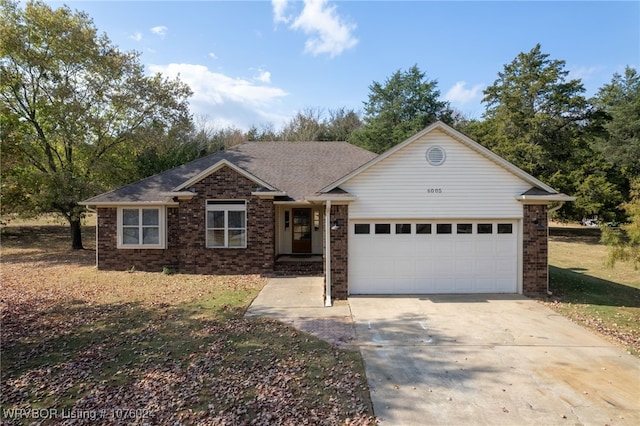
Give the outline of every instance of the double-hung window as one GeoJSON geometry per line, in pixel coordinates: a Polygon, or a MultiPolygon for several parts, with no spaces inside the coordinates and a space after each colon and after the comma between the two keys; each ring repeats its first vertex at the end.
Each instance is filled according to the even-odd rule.
{"type": "Polygon", "coordinates": [[[119,227],[118,244],[118,248],[164,248],[164,209],[159,207],[147,208],[121,207],[118,211],[118,223],[119,227]]]}
{"type": "Polygon", "coordinates": [[[229,200],[225,201],[209,200],[206,206],[206,246],[209,248],[246,248],[246,202],[243,200],[229,200]]]}

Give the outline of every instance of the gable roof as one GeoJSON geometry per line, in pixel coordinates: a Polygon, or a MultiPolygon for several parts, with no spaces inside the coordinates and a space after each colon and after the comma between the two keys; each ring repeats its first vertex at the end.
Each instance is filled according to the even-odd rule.
{"type": "Polygon", "coordinates": [[[306,195],[311,195],[375,157],[375,154],[345,142],[248,142],[191,162],[86,200],[81,204],[96,205],[134,203],[164,203],[168,193],[180,191],[225,166],[230,167],[268,190],[285,192],[291,200],[302,200],[306,195]]]}
{"type": "Polygon", "coordinates": [[[396,152],[426,135],[432,132],[439,130],[450,136],[506,170],[520,178],[534,187],[545,192],[550,195],[567,197],[567,202],[571,198],[557,191],[509,162],[458,131],[439,121],[430,125],[418,133],[412,136],[403,142],[395,146],[352,171],[338,180],[323,188],[320,192],[325,193],[329,192],[337,188],[342,184],[382,161],[396,152]]]}

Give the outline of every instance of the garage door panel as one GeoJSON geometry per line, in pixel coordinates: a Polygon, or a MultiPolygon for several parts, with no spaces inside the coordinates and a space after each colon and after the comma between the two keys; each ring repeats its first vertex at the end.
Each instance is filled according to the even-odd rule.
{"type": "Polygon", "coordinates": [[[414,239],[414,244],[415,254],[423,257],[424,258],[428,258],[434,255],[436,251],[436,244],[434,244],[433,239],[422,235],[416,235],[414,239]]]}
{"type": "Polygon", "coordinates": [[[456,278],[455,281],[455,285],[454,292],[459,293],[468,293],[473,292],[474,279],[472,278],[456,278]]]}
{"type": "Polygon", "coordinates": [[[414,261],[416,278],[420,279],[424,277],[430,277],[433,273],[433,262],[429,259],[421,258],[414,261]]]}
{"type": "Polygon", "coordinates": [[[497,255],[501,256],[502,255],[507,255],[511,253],[516,248],[516,244],[514,243],[513,238],[508,238],[507,235],[499,235],[496,242],[496,248],[495,250],[497,255]]]}
{"type": "Polygon", "coordinates": [[[489,257],[489,256],[485,256],[481,258],[474,258],[474,267],[476,274],[482,277],[490,276],[495,271],[496,265],[495,259],[489,257]]]}
{"type": "Polygon", "coordinates": [[[439,256],[454,256],[455,252],[455,243],[452,241],[450,236],[443,237],[442,235],[432,239],[432,244],[434,245],[434,249],[437,249],[437,252],[433,253],[439,256]]]}
{"type": "Polygon", "coordinates": [[[394,282],[393,293],[402,294],[408,294],[415,293],[415,277],[398,277],[394,282]]]}
{"type": "Polygon", "coordinates": [[[455,259],[455,271],[456,275],[461,276],[472,276],[476,273],[475,268],[475,260],[473,257],[469,257],[459,258],[459,257],[455,259]]]}
{"type": "Polygon", "coordinates": [[[503,257],[501,258],[497,258],[495,262],[496,266],[495,270],[500,274],[509,273],[515,272],[517,265],[512,258],[507,258],[503,257]]]}
{"type": "Polygon", "coordinates": [[[452,234],[437,234],[436,222],[432,222],[432,234],[416,234],[416,223],[427,223],[427,219],[412,223],[412,234],[396,234],[394,221],[379,221],[367,223],[391,223],[391,234],[353,234],[353,223],[350,224],[349,259],[349,290],[351,294],[469,293],[513,293],[517,291],[518,274],[517,223],[501,220],[481,222],[493,224],[491,234],[478,234],[475,222],[472,234],[456,234],[456,221],[448,221],[452,226],[452,234]],[[497,234],[498,223],[511,223],[511,233],[497,234]]]}
{"type": "MultiPolygon", "coordinates": [[[[469,240],[467,241],[456,241],[454,244],[455,250],[455,254],[457,257],[462,256],[466,256],[473,255],[475,250],[474,249],[474,240],[469,240]]],[[[473,237],[470,235],[466,235],[463,238],[473,237]]]]}
{"type": "Polygon", "coordinates": [[[496,292],[502,293],[502,292],[506,293],[513,292],[513,288],[515,288],[516,284],[515,280],[507,279],[508,278],[500,279],[500,278],[495,281],[496,292]]]}
{"type": "Polygon", "coordinates": [[[453,272],[455,267],[455,259],[451,258],[439,258],[434,266],[434,273],[439,276],[449,274],[453,272]]]}
{"type": "Polygon", "coordinates": [[[479,278],[475,280],[475,284],[474,289],[476,293],[485,293],[495,291],[494,288],[496,287],[495,282],[495,280],[491,278],[479,278]]]}
{"type": "Polygon", "coordinates": [[[455,280],[451,277],[443,277],[435,279],[435,293],[450,293],[454,292],[454,286],[455,280]]]}
{"type": "Polygon", "coordinates": [[[414,259],[407,258],[403,259],[399,259],[394,262],[394,272],[396,276],[402,276],[415,277],[415,266],[414,268],[415,262],[412,260],[414,259]]]}

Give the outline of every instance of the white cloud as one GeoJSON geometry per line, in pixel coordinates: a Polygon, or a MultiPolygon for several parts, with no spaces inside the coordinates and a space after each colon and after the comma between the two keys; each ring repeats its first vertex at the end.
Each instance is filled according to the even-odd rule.
{"type": "Polygon", "coordinates": [[[346,50],[352,48],[358,43],[358,39],[353,36],[353,32],[356,28],[355,24],[346,22],[337,12],[336,6],[328,6],[328,0],[304,0],[304,6],[302,11],[297,17],[285,16],[285,10],[288,4],[287,0],[272,0],[273,9],[275,22],[288,23],[293,20],[289,28],[293,30],[302,30],[308,37],[305,46],[305,51],[315,56],[322,54],[327,54],[331,57],[337,56],[346,50]]]}
{"type": "Polygon", "coordinates": [[[271,79],[271,73],[267,71],[261,70],[263,69],[258,69],[258,73],[257,74],[254,78],[254,80],[259,81],[265,83],[270,83],[271,79]]]}
{"type": "Polygon", "coordinates": [[[165,36],[168,30],[169,29],[165,26],[156,26],[149,29],[154,34],[162,38],[165,36]]]}
{"type": "Polygon", "coordinates": [[[593,66],[589,67],[581,66],[583,67],[571,68],[570,70],[569,79],[575,79],[588,80],[595,76],[601,71],[603,67],[599,66],[593,66]]]}
{"type": "Polygon", "coordinates": [[[444,97],[445,100],[461,105],[471,103],[477,101],[481,97],[484,84],[477,84],[470,88],[466,88],[468,82],[462,81],[457,81],[455,85],[448,90],[444,97]]]}
{"type": "Polygon", "coordinates": [[[218,58],[216,54],[214,52],[210,52],[209,51],[208,56],[213,59],[217,59],[218,58]]]}
{"type": "Polygon", "coordinates": [[[129,38],[134,40],[137,41],[141,41],[143,37],[141,32],[135,32],[134,34],[129,36],[129,38]]]}
{"type": "Polygon", "coordinates": [[[288,0],[272,0],[272,4],[274,16],[274,22],[278,23],[279,22],[288,23],[292,17],[288,16],[285,16],[285,11],[288,5],[288,0]]]}
{"type": "Polygon", "coordinates": [[[170,78],[179,77],[181,81],[189,85],[194,93],[190,100],[192,114],[212,117],[215,125],[223,127],[231,126],[246,129],[253,125],[258,126],[266,122],[280,124],[288,120],[288,116],[277,112],[280,107],[281,100],[289,94],[282,89],[262,84],[257,84],[255,80],[267,83],[270,79],[270,73],[259,70],[258,77],[253,81],[241,78],[230,77],[221,73],[211,71],[206,66],[193,64],[169,64],[167,65],[149,65],[149,70],[154,73],[158,72],[170,78]]]}

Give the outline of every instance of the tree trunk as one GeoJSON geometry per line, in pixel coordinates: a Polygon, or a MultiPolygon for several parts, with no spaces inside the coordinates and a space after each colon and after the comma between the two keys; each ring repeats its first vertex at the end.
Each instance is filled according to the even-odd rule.
{"type": "Polygon", "coordinates": [[[81,226],[81,221],[78,217],[78,219],[74,219],[70,220],[70,226],[72,242],[72,249],[76,250],[80,250],[84,249],[82,241],[81,226]]]}

